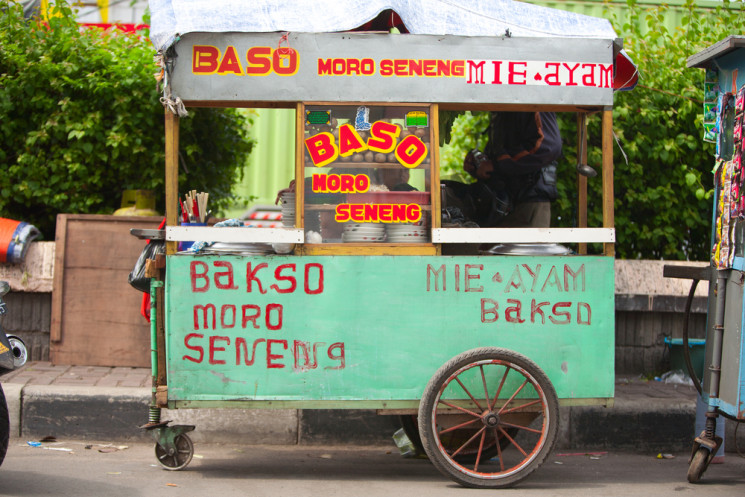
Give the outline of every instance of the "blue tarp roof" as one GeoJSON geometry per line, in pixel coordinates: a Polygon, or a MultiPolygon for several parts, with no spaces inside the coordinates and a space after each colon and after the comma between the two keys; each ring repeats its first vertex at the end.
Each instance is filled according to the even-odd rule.
{"type": "Polygon", "coordinates": [[[608,20],[509,0],[276,0],[150,0],[151,20],[151,40],[157,49],[165,49],[173,43],[178,36],[191,32],[332,32],[349,31],[370,21],[389,8],[399,15],[409,32],[415,34],[476,36],[502,36],[508,31],[514,37],[577,37],[615,39],[617,35],[608,20]]]}

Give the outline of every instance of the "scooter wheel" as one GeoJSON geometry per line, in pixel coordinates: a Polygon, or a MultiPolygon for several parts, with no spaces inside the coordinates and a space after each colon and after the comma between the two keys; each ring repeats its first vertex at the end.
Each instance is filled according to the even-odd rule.
{"type": "Polygon", "coordinates": [[[2,387],[0,385],[0,465],[2,464],[8,448],[10,432],[8,407],[2,387]]]}
{"type": "Polygon", "coordinates": [[[710,451],[704,447],[700,447],[694,454],[689,464],[687,478],[690,483],[698,483],[705,470],[707,469],[710,451]]]}

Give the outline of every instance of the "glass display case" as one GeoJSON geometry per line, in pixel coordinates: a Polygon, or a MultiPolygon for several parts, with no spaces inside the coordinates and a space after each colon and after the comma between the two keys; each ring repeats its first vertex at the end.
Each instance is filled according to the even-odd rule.
{"type": "Polygon", "coordinates": [[[432,223],[431,195],[433,152],[431,145],[434,141],[430,105],[367,105],[309,104],[304,107],[302,176],[304,180],[303,224],[308,244],[382,244],[431,244],[430,230],[432,223]]]}

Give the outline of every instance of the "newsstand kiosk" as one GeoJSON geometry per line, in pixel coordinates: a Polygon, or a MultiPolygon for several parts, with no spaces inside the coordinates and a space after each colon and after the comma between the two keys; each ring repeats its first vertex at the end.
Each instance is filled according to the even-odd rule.
{"type": "MultiPolygon", "coordinates": [[[[701,396],[708,406],[705,430],[695,439],[687,477],[690,482],[698,482],[723,441],[715,433],[717,423],[723,423],[721,416],[741,422],[745,419],[745,297],[745,178],[742,167],[745,144],[743,137],[745,113],[745,36],[731,36],[690,57],[687,62],[688,67],[705,69],[704,124],[705,139],[716,142],[716,154],[714,166],[716,193],[714,200],[711,267],[709,271],[710,286],[704,374],[701,383],[701,396]]],[[[706,274],[697,278],[706,280],[706,274]]]]}

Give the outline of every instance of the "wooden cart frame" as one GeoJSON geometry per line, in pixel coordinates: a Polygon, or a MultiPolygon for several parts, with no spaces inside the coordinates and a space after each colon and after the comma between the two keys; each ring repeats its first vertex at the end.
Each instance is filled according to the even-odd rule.
{"type": "Polygon", "coordinates": [[[157,442],[156,453],[166,469],[182,469],[194,453],[185,426],[168,426],[159,419],[159,408],[239,407],[284,408],[368,408],[418,419],[418,430],[408,430],[443,474],[468,487],[503,487],[519,482],[542,463],[557,437],[559,405],[610,405],[613,397],[614,277],[612,82],[610,76],[619,47],[618,40],[475,38],[355,33],[299,33],[281,37],[309,64],[295,69],[305,78],[298,91],[276,74],[246,82],[245,75],[214,74],[220,59],[261,47],[272,54],[280,34],[188,33],[176,45],[179,55],[169,76],[168,96],[177,95],[186,106],[295,108],[297,114],[296,143],[296,227],[251,229],[179,226],[178,201],[179,116],[166,110],[166,267],[153,282],[156,303],[152,328],[154,385],[150,424],[157,442]],[[587,163],[586,117],[598,114],[602,124],[601,178],[603,226],[587,227],[587,177],[577,175],[578,221],[577,228],[442,228],[438,147],[432,145],[430,173],[431,241],[419,244],[307,244],[304,239],[304,108],[318,103],[374,106],[419,105],[429,110],[430,144],[439,144],[438,113],[443,109],[577,112],[579,161],[587,163]],[[490,90],[477,85],[463,86],[466,76],[431,81],[416,79],[426,91],[411,92],[412,83],[391,78],[388,94],[377,88],[377,79],[365,83],[371,90],[361,95],[355,79],[320,78],[322,58],[315,52],[344,45],[346,58],[368,46],[370,60],[380,61],[395,49],[463,63],[468,70],[494,66],[490,90]],[[573,243],[576,256],[444,256],[441,248],[446,244],[473,245],[487,243],[573,243]],[[178,253],[178,241],[294,243],[294,254],[252,258],[178,253]],[[552,78],[556,85],[526,86],[528,71],[535,71],[535,80],[552,78]],[[503,83],[496,72],[501,63],[516,68],[503,83]],[[602,255],[587,256],[588,243],[602,243],[602,255]],[[214,66],[201,71],[200,49],[214,66]],[[246,306],[266,311],[260,323],[258,310],[246,320],[246,306]],[[274,274],[273,284],[259,281],[259,274],[274,274]],[[365,299],[384,312],[353,303],[365,299]],[[265,349],[265,368],[254,367],[265,349]],[[235,323],[243,308],[243,330],[235,323]],[[585,67],[584,79],[572,72],[585,67]]]}

